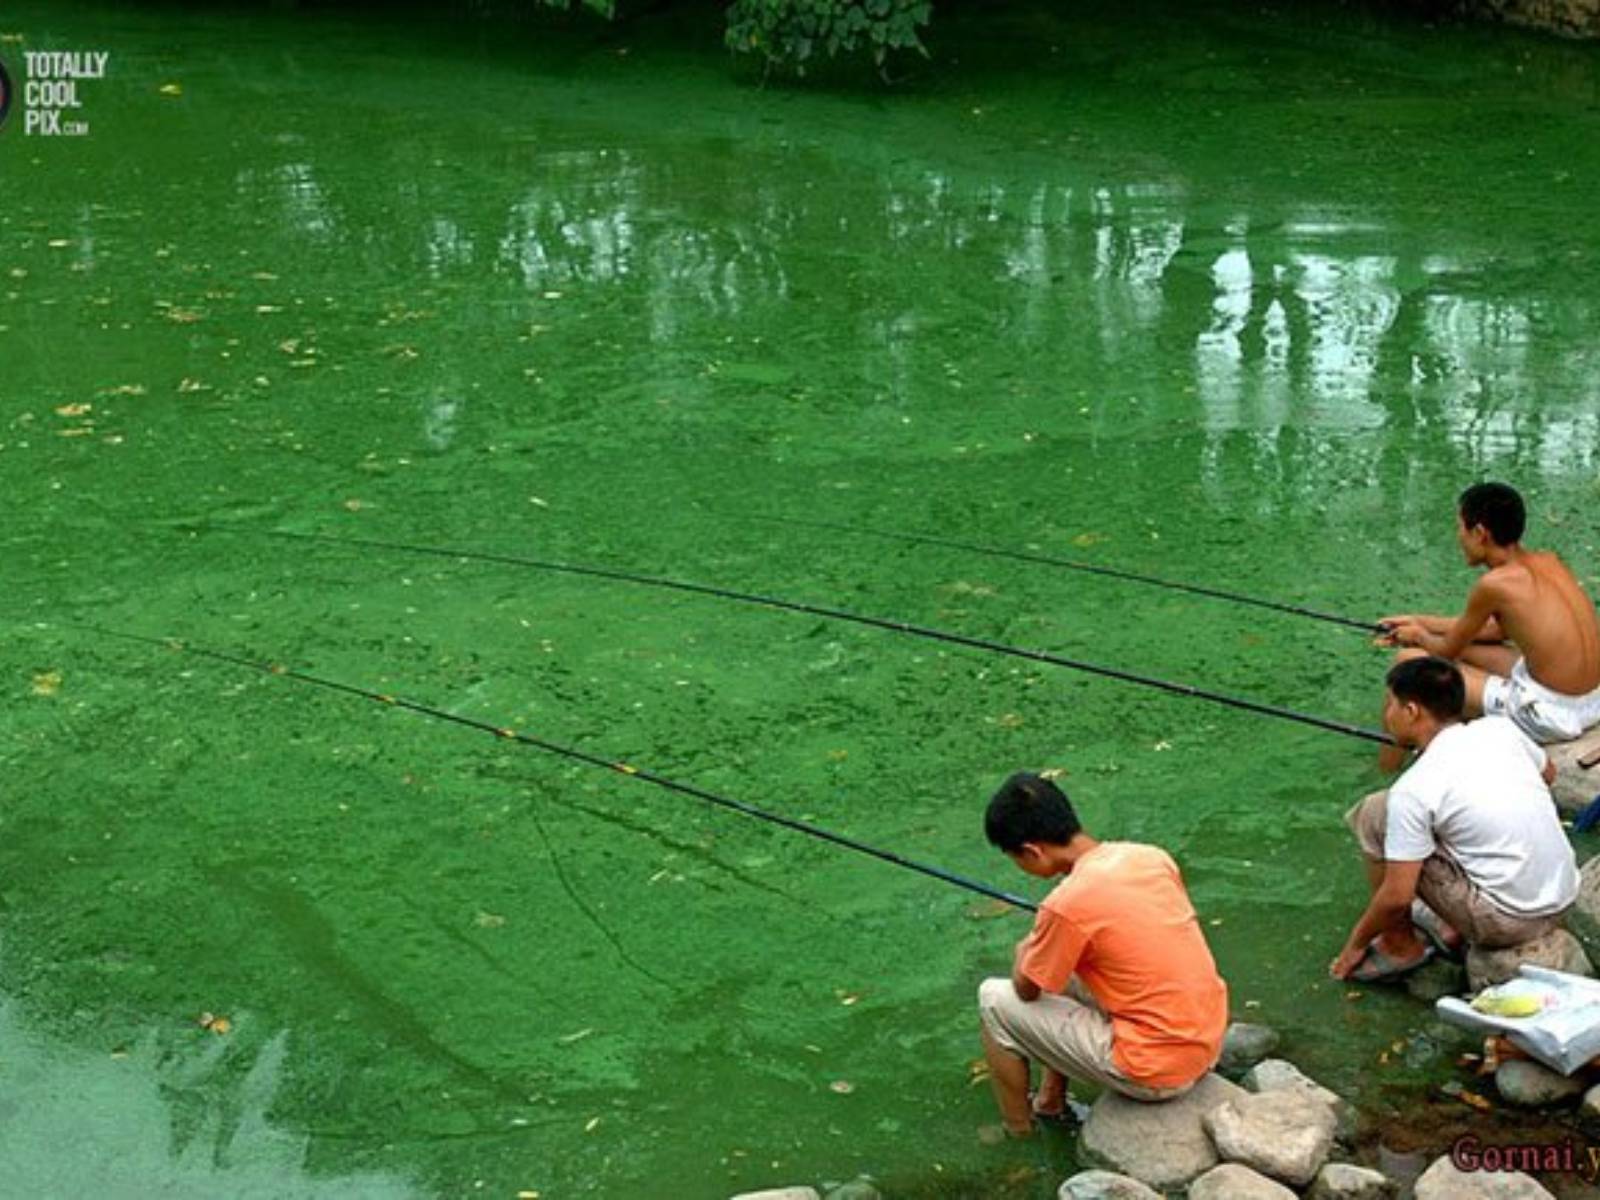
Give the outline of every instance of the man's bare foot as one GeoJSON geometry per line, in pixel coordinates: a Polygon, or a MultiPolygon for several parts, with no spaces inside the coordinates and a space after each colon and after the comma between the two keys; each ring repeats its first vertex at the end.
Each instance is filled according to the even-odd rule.
{"type": "Polygon", "coordinates": [[[980,1143],[987,1145],[997,1145],[1007,1140],[1020,1140],[1033,1137],[1037,1128],[1030,1122],[1028,1126],[1019,1129],[1004,1123],[987,1124],[979,1127],[977,1133],[980,1143]]]}
{"type": "Polygon", "coordinates": [[[1030,1097],[1031,1107],[1035,1116],[1047,1120],[1061,1118],[1067,1111],[1065,1089],[1043,1087],[1030,1097]]]}
{"type": "Polygon", "coordinates": [[[1388,929],[1375,940],[1376,947],[1391,960],[1397,963],[1408,963],[1421,958],[1431,949],[1431,943],[1413,928],[1404,934],[1388,929]]]}

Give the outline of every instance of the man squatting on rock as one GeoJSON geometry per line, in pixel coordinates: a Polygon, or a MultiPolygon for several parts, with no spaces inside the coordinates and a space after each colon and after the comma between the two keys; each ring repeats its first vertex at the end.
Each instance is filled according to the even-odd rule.
{"type": "Polygon", "coordinates": [[[1369,982],[1393,978],[1426,962],[1434,950],[1418,933],[1418,923],[1443,949],[1455,951],[1462,941],[1491,948],[1519,945],[1552,929],[1577,897],[1578,874],[1573,850],[1564,833],[1547,784],[1554,779],[1554,763],[1506,716],[1488,716],[1463,724],[1468,686],[1456,665],[1438,657],[1412,657],[1396,663],[1388,673],[1383,723],[1401,747],[1417,751],[1418,759],[1387,791],[1369,794],[1346,815],[1366,862],[1372,898],[1329,970],[1335,978],[1369,982]]]}
{"type": "Polygon", "coordinates": [[[1228,996],[1173,859],[1157,846],[1099,841],[1084,832],[1068,799],[1054,783],[1035,774],[1019,773],[1008,779],[991,800],[984,819],[987,838],[1023,871],[1040,878],[1064,877],[1041,904],[1031,932],[1017,945],[1011,977],[985,979],[979,992],[982,1038],[992,1086],[1006,1130],[1016,1137],[1030,1133],[1035,1117],[1058,1117],[1066,1111],[1066,1080],[1074,1076],[1139,1100],[1155,1101],[1181,1094],[1206,1074],[1218,1059],[1228,1018],[1228,996]],[[1041,1084],[1029,1102],[1030,1061],[1041,1063],[1041,1084]]]}
{"type": "MultiPolygon", "coordinates": [[[[1504,483],[1481,483],[1465,489],[1458,501],[1457,538],[1468,565],[1487,568],[1471,590],[1460,616],[1400,615],[1384,618],[1383,644],[1401,646],[1400,659],[1430,654],[1457,662],[1466,680],[1466,716],[1506,715],[1538,743],[1572,740],[1600,721],[1600,627],[1593,604],[1567,566],[1552,552],[1527,550],[1520,544],[1526,523],[1525,506],[1518,492],[1504,483]]],[[[1404,758],[1400,747],[1384,747],[1379,762],[1387,770],[1397,770],[1404,758]]]]}

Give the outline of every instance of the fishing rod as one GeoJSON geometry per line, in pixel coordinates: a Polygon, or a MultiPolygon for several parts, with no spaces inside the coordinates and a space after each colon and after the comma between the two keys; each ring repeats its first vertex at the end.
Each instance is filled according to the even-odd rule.
{"type": "Polygon", "coordinates": [[[405,710],[421,716],[455,724],[593,766],[600,767],[761,821],[770,823],[942,881],[1026,911],[1035,912],[1038,905],[1022,897],[931,864],[914,860],[800,819],[787,816],[666,777],[633,765],[391,694],[319,676],[287,666],[194,645],[179,639],[163,639],[93,626],[83,626],[102,635],[194,655],[405,710]]]}
{"type": "MultiPolygon", "coordinates": [[[[703,595],[871,627],[1061,667],[1302,724],[1381,744],[1388,744],[1393,740],[1382,732],[1281,707],[1038,650],[1033,650],[906,622],[748,592],[610,568],[478,551],[270,529],[267,535],[294,540],[379,549],[468,561],[483,561],[703,595]]],[[[224,530],[230,533],[250,532],[243,530],[224,530]]]]}
{"type": "Polygon", "coordinates": [[[1056,567],[1290,614],[1379,634],[1389,632],[1382,623],[1355,619],[1306,607],[1225,590],[1192,584],[1042,553],[1014,550],[919,533],[905,532],[813,519],[773,515],[728,513],[723,515],[751,521],[805,527],[955,549],[1008,560],[1056,567]]]}

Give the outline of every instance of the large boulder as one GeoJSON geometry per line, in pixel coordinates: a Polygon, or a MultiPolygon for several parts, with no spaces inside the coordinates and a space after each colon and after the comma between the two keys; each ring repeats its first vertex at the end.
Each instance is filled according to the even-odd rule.
{"type": "Polygon", "coordinates": [[[1205,1076],[1184,1094],[1167,1101],[1149,1103],[1137,1101],[1108,1090],[1095,1103],[1082,1131],[1081,1142],[1086,1160],[1132,1177],[1158,1191],[1178,1190],[1219,1162],[1216,1150],[1202,1122],[1207,1114],[1227,1102],[1248,1095],[1240,1087],[1213,1073],[1205,1076]]]}
{"type": "Polygon", "coordinates": [[[1519,1172],[1461,1171],[1453,1163],[1448,1155],[1435,1161],[1417,1181],[1413,1194],[1415,1200],[1555,1200],[1554,1195],[1528,1175],[1519,1172]]]}
{"type": "Polygon", "coordinates": [[[1306,1200],[1389,1200],[1400,1192],[1398,1183],[1378,1171],[1345,1163],[1329,1163],[1322,1168],[1311,1188],[1306,1194],[1306,1200]]]}
{"type": "Polygon", "coordinates": [[[1276,1048],[1280,1040],[1277,1031],[1268,1026],[1244,1022],[1231,1022],[1226,1029],[1217,1070],[1232,1076],[1244,1072],[1271,1054],[1276,1048]]]}
{"type": "Polygon", "coordinates": [[[1242,1082],[1246,1089],[1255,1093],[1292,1092],[1306,1095],[1326,1105],[1336,1118],[1336,1132],[1340,1138],[1349,1138],[1355,1130],[1357,1115],[1355,1109],[1336,1093],[1316,1082],[1287,1060],[1269,1058],[1258,1064],[1245,1075],[1242,1082]]]}
{"type": "Polygon", "coordinates": [[[1162,1200],[1161,1194],[1137,1180],[1127,1176],[1100,1170],[1090,1170],[1073,1176],[1062,1183],[1057,1194],[1059,1200],[1162,1200]]]}
{"type": "Polygon", "coordinates": [[[1600,855],[1589,859],[1580,869],[1580,883],[1577,899],[1565,918],[1566,924],[1589,951],[1600,951],[1600,855]]]}
{"type": "Polygon", "coordinates": [[[1467,980],[1464,964],[1446,957],[1435,957],[1425,965],[1408,973],[1404,978],[1404,987],[1411,997],[1424,1003],[1433,1004],[1443,997],[1460,995],[1466,988],[1467,980]]]}
{"type": "Polygon", "coordinates": [[[1191,1184],[1187,1194],[1189,1200],[1297,1200],[1293,1191],[1247,1167],[1233,1163],[1225,1163],[1214,1168],[1198,1178],[1191,1184]]]}
{"type": "Polygon", "coordinates": [[[1516,976],[1521,965],[1536,965],[1586,977],[1593,976],[1593,968],[1582,946],[1574,936],[1562,927],[1557,926],[1537,937],[1516,946],[1494,949],[1474,946],[1469,949],[1466,959],[1469,988],[1474,991],[1508,980],[1516,976]]]}
{"type": "Polygon", "coordinates": [[[1327,1160],[1333,1144],[1337,1123],[1333,1108],[1318,1098],[1299,1089],[1284,1089],[1248,1095],[1225,1103],[1205,1116],[1205,1125],[1222,1160],[1238,1163],[1298,1187],[1309,1184],[1327,1160]]]}
{"type": "Polygon", "coordinates": [[[1551,790],[1559,810],[1566,816],[1574,815],[1600,794],[1600,766],[1586,769],[1577,766],[1577,760],[1600,747],[1600,726],[1588,731],[1581,737],[1572,741],[1550,745],[1545,748],[1557,770],[1556,778],[1551,790]]]}
{"type": "Polygon", "coordinates": [[[1571,1100],[1585,1091],[1584,1084],[1538,1063],[1525,1060],[1510,1060],[1499,1066],[1494,1077],[1497,1090],[1504,1099],[1517,1106],[1533,1108],[1557,1105],[1571,1100]]]}

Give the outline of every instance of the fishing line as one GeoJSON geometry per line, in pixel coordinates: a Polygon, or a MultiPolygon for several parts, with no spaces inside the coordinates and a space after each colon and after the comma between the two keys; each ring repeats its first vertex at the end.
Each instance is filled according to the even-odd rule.
{"type": "MultiPolygon", "coordinates": [[[[483,561],[708,596],[852,623],[1061,667],[1310,726],[1381,744],[1389,744],[1392,739],[1383,732],[1281,707],[1064,656],[904,622],[829,607],[680,580],[607,568],[485,552],[419,545],[372,539],[273,530],[263,531],[267,536],[337,545],[363,547],[434,556],[462,561],[483,561]]],[[[218,530],[227,533],[246,533],[242,530],[218,530]]]]}
{"type": "Polygon", "coordinates": [[[818,839],[942,881],[1026,911],[1038,911],[1035,902],[944,869],[914,860],[797,818],[793,818],[656,774],[635,766],[484,721],[439,709],[410,699],[322,677],[279,664],[252,659],[190,644],[178,639],[164,639],[90,626],[83,627],[102,635],[186,653],[364,699],[475,730],[593,766],[599,767],[818,839]]]}
{"type": "Polygon", "coordinates": [[[812,519],[776,515],[723,513],[719,514],[737,519],[818,529],[901,541],[913,544],[938,546],[1009,560],[1056,567],[1290,614],[1379,634],[1388,632],[1381,623],[1355,619],[1306,607],[1225,590],[1187,583],[1037,552],[1020,551],[924,534],[898,531],[812,519]]]}

